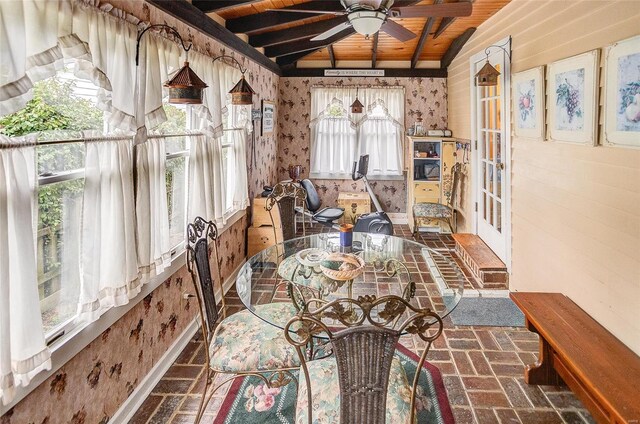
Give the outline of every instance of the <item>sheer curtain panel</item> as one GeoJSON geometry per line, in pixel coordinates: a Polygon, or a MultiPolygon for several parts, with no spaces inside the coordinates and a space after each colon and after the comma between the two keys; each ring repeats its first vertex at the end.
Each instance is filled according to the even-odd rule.
{"type": "Polygon", "coordinates": [[[345,175],[350,174],[355,157],[357,137],[355,127],[349,119],[338,117],[326,117],[317,121],[311,128],[311,171],[316,175],[320,177],[327,177],[345,175]]]}
{"type": "Polygon", "coordinates": [[[165,170],[165,164],[166,152],[164,139],[152,138],[137,146],[136,159],[136,214],[137,252],[143,283],[147,282],[149,278],[159,274],[171,264],[171,251],[166,181],[165,170]]]}
{"type": "Polygon", "coordinates": [[[188,168],[189,172],[189,188],[187,214],[189,223],[199,216],[213,221],[218,225],[222,226],[226,223],[225,212],[226,188],[224,182],[224,170],[222,166],[222,137],[214,138],[203,134],[191,136],[191,143],[188,168]]]}
{"type": "Polygon", "coordinates": [[[227,131],[229,137],[230,137],[234,155],[235,162],[234,167],[234,177],[233,185],[234,187],[233,202],[232,206],[234,211],[246,209],[249,204],[247,170],[247,147],[246,149],[248,134],[244,129],[236,129],[238,130],[227,131]]]}
{"type": "Polygon", "coordinates": [[[0,394],[3,404],[8,404],[13,399],[15,387],[27,385],[32,377],[42,370],[51,368],[50,353],[46,345],[40,312],[36,270],[35,224],[37,212],[35,205],[35,147],[8,147],[9,144],[34,143],[23,139],[12,140],[0,135],[0,394]]]}
{"type": "Polygon", "coordinates": [[[138,273],[138,263],[136,251],[135,209],[133,179],[132,140],[122,141],[102,141],[86,143],[85,180],[83,207],[82,252],[82,280],[79,304],[79,320],[92,321],[98,318],[106,308],[125,304],[140,291],[140,281],[138,273]]]}

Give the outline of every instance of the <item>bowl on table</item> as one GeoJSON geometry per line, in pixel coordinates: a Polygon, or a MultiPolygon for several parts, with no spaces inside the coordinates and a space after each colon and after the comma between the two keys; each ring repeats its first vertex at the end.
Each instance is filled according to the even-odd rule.
{"type": "Polygon", "coordinates": [[[332,253],[320,262],[320,267],[324,275],[334,280],[341,281],[353,280],[363,272],[365,265],[365,261],[357,255],[345,253],[332,253]]]}

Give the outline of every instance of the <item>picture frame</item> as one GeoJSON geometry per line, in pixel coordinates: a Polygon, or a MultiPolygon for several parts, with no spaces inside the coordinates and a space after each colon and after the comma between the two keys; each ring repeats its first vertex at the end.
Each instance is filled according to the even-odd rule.
{"type": "Polygon", "coordinates": [[[514,132],[517,137],[532,139],[542,141],[545,139],[545,91],[544,87],[545,81],[545,66],[541,66],[517,73],[512,76],[512,96],[514,116],[514,132]]]}
{"type": "Polygon", "coordinates": [[[635,36],[608,46],[605,50],[604,81],[604,119],[603,144],[610,146],[640,148],[640,36],[635,36]]]}
{"type": "Polygon", "coordinates": [[[276,111],[274,102],[266,100],[262,100],[262,115],[261,134],[262,136],[271,134],[274,132],[275,124],[275,116],[276,111]]]}
{"type": "Polygon", "coordinates": [[[547,116],[549,139],[554,141],[574,143],[593,146],[597,144],[598,73],[599,69],[599,50],[593,50],[588,52],[551,63],[547,67],[547,116]]]}

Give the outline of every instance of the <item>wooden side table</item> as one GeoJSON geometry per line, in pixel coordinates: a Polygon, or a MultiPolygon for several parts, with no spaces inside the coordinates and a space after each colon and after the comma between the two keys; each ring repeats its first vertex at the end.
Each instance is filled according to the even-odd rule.
{"type": "Polygon", "coordinates": [[[248,228],[247,235],[247,254],[249,258],[264,249],[277,244],[276,237],[282,240],[282,234],[280,218],[277,203],[272,210],[274,227],[272,224],[270,213],[265,209],[266,202],[266,198],[260,197],[255,197],[252,203],[252,225],[248,228]],[[276,236],[275,232],[279,233],[276,236]]]}
{"type": "Polygon", "coordinates": [[[347,223],[350,224],[355,224],[356,218],[363,214],[371,212],[371,200],[368,193],[359,192],[355,193],[351,192],[339,192],[337,203],[338,203],[338,207],[342,207],[345,211],[343,216],[340,221],[341,224],[347,223]]]}

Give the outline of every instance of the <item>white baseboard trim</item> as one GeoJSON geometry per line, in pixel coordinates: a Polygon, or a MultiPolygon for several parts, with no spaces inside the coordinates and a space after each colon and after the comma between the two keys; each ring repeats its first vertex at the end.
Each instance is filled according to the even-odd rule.
{"type": "MultiPolygon", "coordinates": [[[[152,390],[168,370],[173,364],[183,350],[199,329],[200,316],[196,316],[187,326],[183,332],[177,337],[171,345],[154,366],[110,419],[109,424],[124,424],[129,422],[150,394],[152,390]]],[[[227,278],[223,284],[223,289],[225,293],[234,285],[237,275],[247,260],[243,260],[241,264],[237,267],[229,278],[227,278]]]]}
{"type": "Polygon", "coordinates": [[[389,218],[391,219],[392,223],[397,225],[404,224],[408,224],[408,218],[406,213],[388,213],[389,218]]]}

